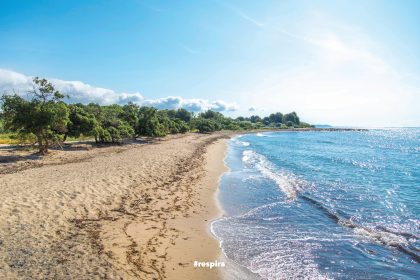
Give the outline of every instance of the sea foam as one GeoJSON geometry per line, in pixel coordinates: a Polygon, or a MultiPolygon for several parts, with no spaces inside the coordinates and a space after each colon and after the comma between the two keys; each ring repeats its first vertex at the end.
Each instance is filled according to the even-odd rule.
{"type": "Polygon", "coordinates": [[[291,174],[281,170],[276,170],[276,167],[264,156],[252,150],[244,150],[242,159],[245,164],[250,165],[254,167],[259,171],[261,175],[275,182],[276,184],[288,198],[292,200],[296,199],[297,195],[301,188],[305,183],[291,174]]]}
{"type": "Polygon", "coordinates": [[[269,133],[249,134],[231,141],[226,163],[231,169],[221,181],[220,197],[226,216],[212,224],[212,231],[221,242],[221,247],[228,258],[266,279],[363,279],[368,275],[378,279],[420,279],[418,268],[420,261],[420,241],[418,211],[418,153],[420,129],[410,134],[391,131],[308,133],[269,133]]]}

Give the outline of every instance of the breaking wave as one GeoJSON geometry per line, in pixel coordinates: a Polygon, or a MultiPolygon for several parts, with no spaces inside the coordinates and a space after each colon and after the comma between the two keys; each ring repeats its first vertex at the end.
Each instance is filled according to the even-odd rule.
{"type": "Polygon", "coordinates": [[[387,279],[420,279],[418,267],[420,260],[420,226],[418,202],[418,173],[416,167],[420,154],[416,153],[419,146],[420,129],[410,133],[403,131],[374,131],[367,133],[354,132],[268,133],[249,134],[233,138],[225,161],[231,170],[222,177],[220,185],[220,200],[225,212],[224,218],[212,222],[211,231],[218,237],[222,249],[227,258],[265,279],[364,279],[368,278],[387,279]]]}
{"type": "Polygon", "coordinates": [[[342,226],[353,230],[356,234],[374,241],[383,245],[393,247],[402,252],[408,255],[417,262],[420,263],[420,255],[416,252],[420,252],[420,250],[415,245],[419,240],[418,236],[410,233],[394,231],[383,226],[370,227],[361,225],[354,222],[349,218],[343,217],[334,211],[328,208],[320,202],[303,194],[300,198],[310,203],[323,212],[325,215],[336,223],[342,226]]]}
{"type": "Polygon", "coordinates": [[[288,199],[292,200],[296,199],[299,191],[301,191],[303,186],[307,185],[307,183],[293,175],[285,171],[277,170],[275,166],[268,160],[262,155],[255,152],[251,150],[244,150],[242,160],[246,165],[255,167],[259,171],[261,175],[275,182],[276,184],[287,197],[288,199]]]}
{"type": "Polygon", "coordinates": [[[264,156],[252,150],[244,150],[242,160],[248,167],[254,167],[264,177],[273,181],[286,196],[289,201],[294,201],[300,198],[310,203],[318,209],[322,211],[325,215],[336,223],[344,227],[352,229],[356,234],[374,241],[380,244],[392,247],[412,257],[415,261],[420,263],[420,255],[416,252],[420,252],[420,250],[414,245],[419,241],[419,237],[410,233],[394,231],[381,226],[377,226],[373,228],[361,225],[355,223],[349,218],[344,217],[329,208],[321,202],[314,199],[308,195],[303,193],[311,184],[284,170],[280,170],[264,156]]]}

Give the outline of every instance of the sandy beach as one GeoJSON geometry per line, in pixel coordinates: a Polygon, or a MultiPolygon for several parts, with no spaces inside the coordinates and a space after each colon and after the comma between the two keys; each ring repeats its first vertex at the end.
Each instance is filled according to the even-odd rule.
{"type": "Polygon", "coordinates": [[[18,154],[2,148],[0,152],[0,195],[2,199],[0,206],[0,279],[215,279],[220,278],[221,269],[193,268],[193,261],[215,261],[220,253],[218,242],[209,234],[209,221],[221,215],[215,199],[219,176],[225,171],[223,161],[228,135],[219,133],[215,134],[187,134],[117,146],[94,148],[87,144],[73,144],[63,150],[55,150],[43,158],[23,153],[18,154]]]}

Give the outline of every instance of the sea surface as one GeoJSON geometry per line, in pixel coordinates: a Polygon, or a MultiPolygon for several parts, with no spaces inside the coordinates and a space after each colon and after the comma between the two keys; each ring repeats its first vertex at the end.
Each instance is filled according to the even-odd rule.
{"type": "Polygon", "coordinates": [[[225,163],[231,169],[221,177],[219,199],[226,215],[212,223],[211,229],[221,243],[225,256],[239,267],[244,268],[258,278],[267,279],[420,279],[420,128],[403,129],[376,129],[365,131],[307,132],[270,132],[238,136],[230,140],[225,163]]]}

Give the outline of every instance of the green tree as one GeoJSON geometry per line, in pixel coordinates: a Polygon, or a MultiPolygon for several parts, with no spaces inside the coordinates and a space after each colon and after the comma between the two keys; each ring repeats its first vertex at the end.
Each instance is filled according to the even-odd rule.
{"type": "Polygon", "coordinates": [[[124,109],[124,107],[116,104],[106,106],[102,106],[100,114],[100,122],[101,128],[96,131],[97,136],[101,142],[108,143],[106,142],[116,143],[120,143],[124,139],[136,136],[135,135],[135,131],[133,127],[129,124],[127,120],[127,116],[129,116],[124,109]]]}
{"type": "Polygon", "coordinates": [[[200,119],[201,118],[208,119],[219,120],[224,118],[223,114],[219,113],[221,112],[217,112],[210,110],[208,110],[204,112],[199,114],[200,119]]]}
{"type": "Polygon", "coordinates": [[[250,121],[253,123],[261,122],[263,120],[257,115],[253,115],[250,117],[250,121]]]}
{"type": "Polygon", "coordinates": [[[157,108],[149,107],[140,107],[138,116],[139,120],[136,130],[137,135],[152,136],[164,136],[167,134],[167,130],[164,125],[160,122],[157,108]]]}
{"type": "Polygon", "coordinates": [[[6,131],[4,125],[3,119],[3,115],[4,114],[0,113],[0,133],[5,133],[6,131]]]}
{"type": "Polygon", "coordinates": [[[180,108],[182,109],[178,109],[175,114],[175,118],[179,119],[185,122],[186,123],[190,122],[190,121],[192,118],[192,113],[186,110],[187,109],[180,108]]]}
{"type": "Polygon", "coordinates": [[[301,128],[310,128],[315,126],[311,125],[308,123],[300,121],[299,126],[301,128]]]}
{"type": "Polygon", "coordinates": [[[79,138],[82,134],[85,136],[93,136],[97,137],[97,130],[99,125],[99,124],[94,115],[86,110],[84,105],[80,104],[73,104],[68,106],[70,112],[69,117],[69,121],[67,124],[67,130],[64,137],[64,142],[68,136],[79,138]]]}
{"type": "Polygon", "coordinates": [[[184,121],[179,119],[177,119],[173,122],[175,122],[178,128],[177,127],[178,133],[185,133],[189,131],[190,129],[190,128],[187,122],[184,121]]]}
{"type": "Polygon", "coordinates": [[[279,112],[271,114],[270,114],[268,118],[269,118],[270,123],[283,123],[283,114],[279,112]]]}
{"type": "Polygon", "coordinates": [[[165,134],[169,134],[184,133],[189,131],[189,127],[187,123],[184,121],[176,117],[177,111],[173,110],[163,110],[157,112],[159,123],[164,127],[162,127],[165,132],[165,134]]]}
{"type": "Polygon", "coordinates": [[[212,119],[201,118],[197,118],[194,125],[197,130],[201,133],[204,133],[218,131],[222,129],[222,128],[219,123],[212,119]]]}
{"type": "Polygon", "coordinates": [[[241,129],[246,130],[253,129],[254,127],[252,122],[248,121],[242,121],[238,123],[240,124],[239,125],[241,129]]]}
{"type": "Polygon", "coordinates": [[[294,124],[299,125],[300,121],[300,120],[297,114],[295,113],[297,112],[290,112],[292,113],[285,114],[283,117],[284,122],[282,123],[286,123],[290,121],[291,122],[294,124]]]}
{"type": "Polygon", "coordinates": [[[55,89],[52,84],[45,79],[36,78],[32,79],[34,83],[33,90],[29,92],[30,100],[25,99],[16,94],[10,95],[3,95],[1,99],[4,122],[6,129],[23,134],[32,134],[36,136],[37,141],[40,153],[46,154],[52,142],[59,141],[61,136],[66,132],[69,119],[69,111],[66,105],[63,101],[64,95],[55,89]]]}
{"type": "Polygon", "coordinates": [[[93,115],[98,122],[98,123],[102,123],[105,117],[104,115],[103,108],[103,107],[98,104],[94,103],[90,103],[83,108],[89,113],[93,115]]]}
{"type": "Polygon", "coordinates": [[[131,102],[122,107],[122,111],[119,116],[119,117],[127,123],[134,129],[137,127],[139,119],[138,120],[138,116],[139,106],[131,102]]]}
{"type": "Polygon", "coordinates": [[[262,123],[266,126],[270,125],[270,118],[269,117],[265,117],[262,119],[262,123]]]}
{"type": "Polygon", "coordinates": [[[126,123],[122,121],[120,121],[117,125],[111,126],[110,126],[105,129],[107,137],[101,140],[104,142],[120,143],[123,139],[129,138],[134,136],[135,133],[133,128],[129,125],[126,123]]]}

